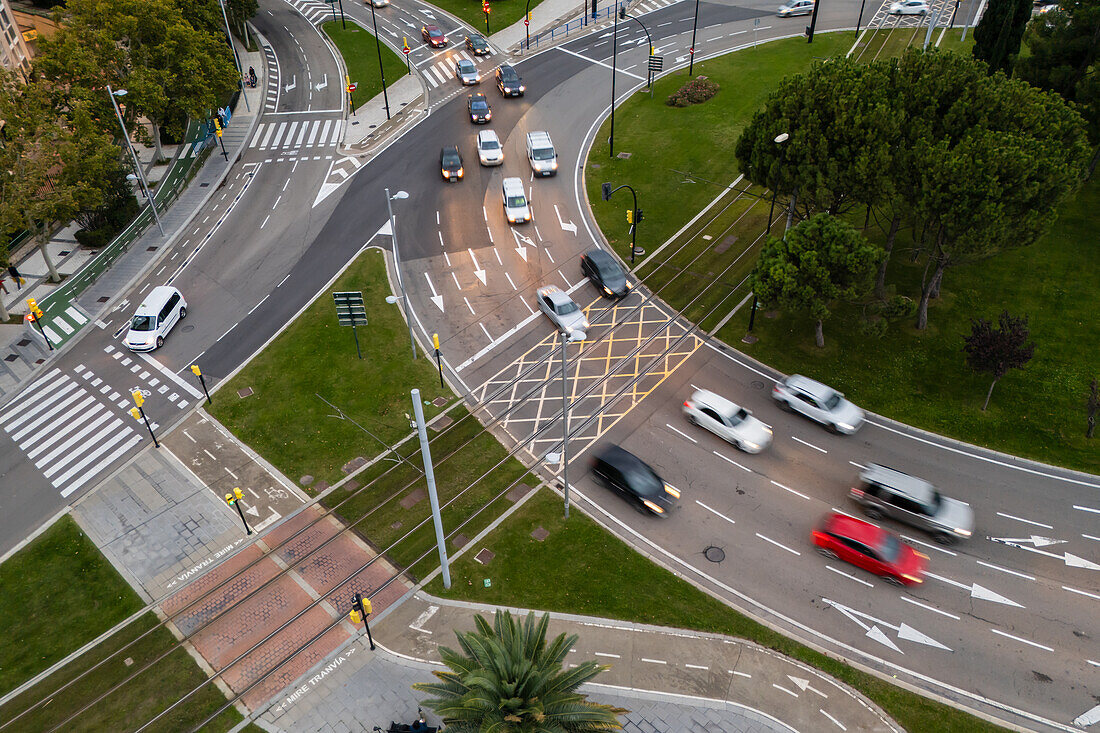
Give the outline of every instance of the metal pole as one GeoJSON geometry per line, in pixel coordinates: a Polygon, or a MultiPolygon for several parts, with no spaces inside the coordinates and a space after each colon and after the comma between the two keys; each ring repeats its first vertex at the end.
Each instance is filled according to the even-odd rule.
{"type": "Polygon", "coordinates": [[[200,374],[199,377],[201,385],[206,396],[207,403],[211,405],[212,401],[206,385],[204,376],[200,374]]]}
{"type": "Polygon", "coordinates": [[[631,227],[632,240],[631,255],[631,265],[634,266],[636,245],[636,235],[638,223],[637,218],[637,210],[638,212],[636,192],[631,186],[627,185],[626,187],[631,191],[633,199],[633,215],[632,217],[634,220],[631,227]]]}
{"type": "Polygon", "coordinates": [[[246,111],[250,109],[245,91],[243,76],[243,68],[236,50],[235,46],[232,41],[232,36],[225,9],[224,0],[219,0],[219,4],[222,12],[224,22],[226,27],[227,37],[234,59],[240,81],[241,96],[245,99],[246,111]]]}
{"type": "Polygon", "coordinates": [[[241,504],[239,499],[234,502],[240,517],[246,529],[247,535],[251,535],[253,532],[248,524],[246,519],[241,508],[241,504]]]}
{"type": "Polygon", "coordinates": [[[858,40],[861,23],[863,12],[864,14],[866,0],[861,0],[861,7],[859,15],[857,21],[856,35],[858,40]]]}
{"type": "Polygon", "coordinates": [[[614,19],[613,42],[613,69],[611,93],[610,132],[609,142],[610,152],[610,157],[614,159],[614,131],[615,109],[615,84],[617,72],[617,29],[618,13],[614,12],[614,19]]]}
{"type": "Polygon", "coordinates": [[[390,108],[388,102],[388,96],[381,54],[381,43],[378,36],[375,7],[373,2],[370,2],[373,26],[379,65],[381,81],[383,89],[384,102],[387,118],[387,122],[390,118],[390,108]]]}
{"type": "Polygon", "coordinates": [[[404,306],[405,314],[408,324],[410,339],[414,361],[417,357],[417,352],[412,323],[409,303],[401,274],[395,223],[393,215],[390,195],[388,187],[385,191],[389,216],[395,268],[404,306]]]}
{"type": "Polygon", "coordinates": [[[693,72],[693,67],[696,39],[697,26],[699,10],[699,0],[696,0],[692,34],[692,40],[689,52],[689,76],[691,76],[693,72]]]}
{"type": "MultiPolygon", "coordinates": [[[[530,45],[529,28],[530,12],[529,8],[530,4],[530,0],[527,0],[524,17],[525,22],[526,42],[525,50],[529,52],[530,45]]],[[[587,0],[586,0],[586,10],[587,8],[587,0]]]]}
{"type": "Polygon", "coordinates": [[[448,561],[433,468],[423,412],[419,389],[413,388],[411,394],[422,454],[429,497],[437,541],[438,552],[440,558],[444,588],[448,590],[451,586],[448,561]]]}
{"type": "Polygon", "coordinates": [[[562,387],[563,423],[563,445],[562,449],[564,502],[564,518],[569,519],[569,492],[568,471],[568,452],[567,448],[569,433],[569,408],[567,394],[566,342],[567,338],[565,332],[560,332],[561,346],[562,387]]]}
{"type": "Polygon", "coordinates": [[[339,0],[340,12],[341,19],[342,29],[346,30],[346,20],[344,12],[342,6],[342,0],[339,0]]]}
{"type": "Polygon", "coordinates": [[[357,351],[357,355],[360,360],[362,360],[361,352],[360,347],[357,336],[357,332],[355,324],[353,322],[352,326],[353,330],[353,338],[354,338],[357,351]]]}
{"type": "Polygon", "coordinates": [[[33,319],[38,328],[43,338],[46,342],[48,346],[50,351],[53,351],[54,349],[50,340],[46,335],[43,327],[41,323],[39,318],[37,316],[33,319]]]}
{"type": "Polygon", "coordinates": [[[147,416],[144,412],[143,408],[139,407],[139,411],[154,441],[155,447],[160,448],[159,444],[147,416]]]}
{"type": "Polygon", "coordinates": [[[813,37],[815,31],[819,8],[820,6],[820,2],[815,2],[811,19],[811,23],[809,27],[808,38],[808,43],[812,43],[813,37]]]}
{"type": "Polygon", "coordinates": [[[441,389],[445,389],[445,386],[442,372],[441,361],[441,352],[439,348],[435,349],[435,353],[440,380],[441,389]]]}
{"type": "Polygon", "coordinates": [[[107,90],[112,100],[113,107],[123,132],[128,149],[130,150],[135,169],[144,192],[152,210],[161,235],[165,235],[163,227],[156,208],[155,202],[151,196],[142,168],[131,143],[126,129],[121,114],[114,91],[108,84],[107,90]]]}

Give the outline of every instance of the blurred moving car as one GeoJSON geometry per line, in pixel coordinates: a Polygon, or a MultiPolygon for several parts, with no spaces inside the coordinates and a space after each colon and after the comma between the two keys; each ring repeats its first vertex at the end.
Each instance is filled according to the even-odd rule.
{"type": "Polygon", "coordinates": [[[815,4],[814,0],[790,0],[777,8],[777,15],[780,17],[787,17],[811,14],[815,4]]]}
{"type": "Polygon", "coordinates": [[[422,39],[433,48],[441,48],[447,45],[447,38],[437,26],[429,24],[421,27],[422,39]]]}
{"type": "Polygon", "coordinates": [[[972,536],[974,525],[974,512],[967,503],[942,495],[931,483],[895,469],[871,463],[859,473],[860,483],[849,491],[850,497],[862,506],[865,514],[874,521],[886,516],[929,531],[937,542],[947,545],[972,536]]]}
{"type": "Polygon", "coordinates": [[[632,287],[618,261],[608,252],[599,248],[594,248],[582,255],[580,262],[582,274],[587,277],[601,292],[606,298],[622,298],[629,294],[632,287]]]}
{"type": "Polygon", "coordinates": [[[455,72],[456,76],[462,85],[474,85],[479,83],[481,79],[480,75],[474,63],[467,59],[459,59],[455,64],[455,72]]]}
{"type": "Polygon", "coordinates": [[[663,518],[676,507],[681,496],[681,492],[666,482],[648,465],[636,456],[618,446],[609,446],[595,456],[592,462],[592,473],[598,481],[630,501],[637,508],[663,518]]]}
{"type": "Polygon", "coordinates": [[[494,130],[483,130],[478,133],[476,140],[477,149],[480,163],[485,166],[491,166],[502,165],[504,158],[503,150],[497,135],[494,130]]]}
{"type": "Polygon", "coordinates": [[[441,172],[444,179],[450,181],[458,181],[462,179],[464,175],[463,165],[461,155],[457,146],[444,146],[441,150],[440,162],[441,164],[441,172]]]}
{"type": "Polygon", "coordinates": [[[704,428],[749,454],[759,453],[770,445],[773,437],[771,427],[754,417],[750,411],[712,392],[705,390],[696,390],[689,399],[683,403],[683,412],[690,423],[704,428]]]}
{"type": "Polygon", "coordinates": [[[589,327],[589,323],[584,313],[571,297],[555,285],[548,285],[537,290],[537,299],[540,310],[552,321],[559,330],[570,336],[576,333],[586,333],[589,327]]]}
{"type": "Polygon", "coordinates": [[[466,37],[465,44],[466,49],[475,55],[491,55],[491,49],[485,38],[477,34],[472,34],[466,37]]]}
{"type": "Polygon", "coordinates": [[[813,531],[812,539],[820,554],[828,558],[839,559],[866,570],[892,584],[910,586],[922,583],[929,558],[901,541],[897,536],[870,523],[840,513],[831,513],[825,519],[820,528],[813,531]]]}
{"type": "Polygon", "coordinates": [[[923,16],[930,12],[929,4],[924,0],[900,0],[891,4],[887,13],[894,15],[916,15],[923,16]]]}
{"type": "Polygon", "coordinates": [[[513,96],[521,96],[525,93],[525,88],[519,75],[512,66],[505,64],[498,68],[495,74],[497,85],[501,95],[506,97],[513,96]]]}
{"type": "Polygon", "coordinates": [[[855,433],[865,421],[863,411],[845,399],[844,395],[821,383],[801,375],[795,374],[777,382],[772,391],[772,397],[782,409],[800,413],[824,425],[833,432],[848,434],[855,433]]]}

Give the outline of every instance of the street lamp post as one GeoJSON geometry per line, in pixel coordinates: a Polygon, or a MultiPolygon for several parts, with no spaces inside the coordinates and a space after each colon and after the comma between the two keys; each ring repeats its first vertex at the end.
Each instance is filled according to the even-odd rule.
{"type": "MultiPolygon", "coordinates": [[[[530,12],[529,8],[530,4],[530,0],[527,0],[525,8],[524,21],[525,25],[526,41],[525,51],[529,53],[530,47],[529,25],[530,21],[530,12]]],[[[587,0],[586,1],[587,6],[587,0]]]]}
{"type": "MultiPolygon", "coordinates": [[[[619,14],[615,13],[613,33],[613,62],[612,73],[610,125],[610,135],[609,139],[610,157],[614,159],[614,133],[615,111],[615,103],[616,97],[615,90],[615,86],[617,71],[617,26],[619,14]]],[[[595,17],[595,11],[592,16],[595,17]]]]}
{"type": "Polygon", "coordinates": [[[225,7],[224,0],[219,0],[219,5],[221,9],[226,29],[228,43],[233,54],[235,65],[238,71],[239,83],[239,87],[241,91],[241,95],[245,102],[246,110],[250,109],[244,85],[243,70],[240,60],[233,42],[225,7]]]}
{"type": "Polygon", "coordinates": [[[388,93],[387,93],[381,54],[381,44],[378,34],[375,8],[374,2],[370,2],[371,13],[379,65],[382,88],[383,89],[384,105],[386,110],[387,122],[390,118],[390,108],[388,102],[388,93]]]}
{"type": "Polygon", "coordinates": [[[567,335],[564,331],[559,331],[561,346],[561,359],[563,422],[562,469],[564,497],[564,518],[569,519],[569,505],[568,458],[569,414],[567,368],[567,357],[566,346],[567,342],[583,341],[586,337],[586,333],[582,331],[575,331],[567,335]]]}
{"type": "MultiPolygon", "coordinates": [[[[777,169],[781,170],[783,162],[783,153],[784,149],[783,145],[789,138],[789,134],[785,132],[778,134],[773,140],[780,148],[780,155],[777,169]]],[[[771,201],[765,235],[765,240],[770,233],[774,211],[774,207],[778,190],[778,184],[773,186],[773,195],[771,201]]],[[[748,326],[748,334],[751,334],[754,326],[755,314],[757,310],[758,300],[755,291],[753,295],[753,300],[750,311],[750,318],[748,326]]],[[[745,339],[750,338],[747,334],[745,339]]]]}
{"type": "Polygon", "coordinates": [[[631,266],[633,267],[637,248],[636,245],[636,234],[641,212],[638,208],[636,193],[632,186],[625,184],[613,189],[611,183],[602,183],[602,197],[605,201],[610,200],[611,195],[619,190],[626,188],[631,192],[633,199],[633,204],[632,215],[630,216],[631,226],[631,266]]]}
{"type": "MultiPolygon", "coordinates": [[[[649,56],[654,56],[654,48],[651,37],[644,23],[639,19],[627,14],[625,6],[621,6],[619,12],[619,18],[625,20],[629,19],[638,22],[646,36],[649,50],[649,56]]],[[[652,87],[652,69],[648,70],[647,86],[652,87]]]]}
{"type": "Polygon", "coordinates": [[[165,234],[155,203],[150,193],[149,188],[139,161],[131,143],[116,98],[127,94],[127,90],[123,89],[114,90],[107,84],[107,90],[112,101],[113,107],[122,130],[124,139],[129,150],[144,192],[152,210],[161,235],[165,234]]]}
{"type": "Polygon", "coordinates": [[[417,357],[416,347],[409,304],[401,272],[398,246],[395,223],[391,203],[392,199],[403,199],[408,198],[408,193],[404,191],[399,191],[391,197],[387,187],[385,191],[387,204],[395,270],[403,301],[406,319],[408,323],[413,356],[414,361],[417,357]]]}
{"type": "Polygon", "coordinates": [[[693,72],[693,66],[695,50],[697,26],[699,10],[699,0],[696,0],[692,34],[692,40],[689,52],[689,77],[693,72]]]}

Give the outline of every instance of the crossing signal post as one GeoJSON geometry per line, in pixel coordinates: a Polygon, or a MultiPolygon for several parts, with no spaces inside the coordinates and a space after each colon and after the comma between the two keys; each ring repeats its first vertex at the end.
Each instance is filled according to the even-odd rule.
{"type": "Polygon", "coordinates": [[[643,217],[643,211],[637,208],[637,198],[635,190],[631,186],[626,184],[613,188],[612,184],[604,182],[601,187],[601,196],[604,201],[608,201],[613,194],[619,190],[626,188],[631,192],[633,199],[633,207],[627,210],[626,215],[628,224],[630,224],[631,244],[631,266],[634,266],[635,254],[644,254],[644,250],[640,251],[636,244],[636,236],[637,226],[643,217]]]}
{"type": "Polygon", "coordinates": [[[243,491],[238,487],[233,489],[233,493],[225,493],[225,499],[228,505],[236,508],[248,535],[253,533],[244,516],[241,504],[243,497],[243,491]]]}
{"type": "Polygon", "coordinates": [[[411,65],[409,60],[410,48],[407,37],[403,37],[403,47],[402,52],[406,58],[407,68],[407,74],[411,75],[411,65]]]}
{"type": "Polygon", "coordinates": [[[353,82],[349,80],[346,87],[349,97],[349,105],[351,110],[354,111],[355,109],[353,93],[357,88],[357,83],[353,82]]]}
{"type": "Polygon", "coordinates": [[[50,351],[54,350],[51,342],[45,333],[44,328],[41,321],[44,316],[43,312],[39,307],[35,299],[27,299],[28,311],[26,318],[36,325],[40,333],[47,344],[50,351]]]}
{"type": "Polygon", "coordinates": [[[372,605],[370,600],[362,597],[362,594],[357,592],[354,597],[354,604],[349,613],[349,620],[354,624],[363,623],[367,634],[371,651],[376,649],[368,624],[367,618],[372,612],[372,605]]]}
{"type": "Polygon", "coordinates": [[[214,117],[215,133],[221,147],[224,159],[228,162],[228,156],[224,145],[224,141],[222,138],[223,134],[223,130],[220,119],[216,116],[214,117]]]}
{"type": "Polygon", "coordinates": [[[212,401],[206,385],[204,377],[199,366],[196,364],[190,367],[192,372],[199,378],[201,385],[206,396],[207,403],[210,404],[212,401]]]}
{"type": "Polygon", "coordinates": [[[441,362],[441,358],[440,341],[437,333],[433,333],[433,343],[435,351],[435,355],[439,372],[441,388],[445,389],[444,381],[442,373],[441,362]]]}
{"type": "Polygon", "coordinates": [[[131,394],[136,407],[130,409],[130,413],[137,421],[144,421],[154,442],[155,447],[160,447],[150,422],[143,409],[144,397],[140,389],[136,389],[131,394]]]}
{"type": "Polygon", "coordinates": [[[491,10],[488,0],[482,0],[482,11],[485,15],[486,33],[489,36],[489,17],[491,10]]]}

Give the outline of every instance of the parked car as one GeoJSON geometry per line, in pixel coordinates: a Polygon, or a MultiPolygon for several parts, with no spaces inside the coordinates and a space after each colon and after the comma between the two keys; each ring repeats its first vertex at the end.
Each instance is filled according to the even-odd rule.
{"type": "Polygon", "coordinates": [[[476,140],[479,162],[485,166],[493,166],[502,165],[504,158],[503,149],[496,133],[492,130],[483,130],[478,133],[476,140]]]}
{"type": "Polygon", "coordinates": [[[455,72],[456,76],[462,85],[474,85],[479,83],[481,79],[480,74],[475,64],[471,61],[467,59],[459,59],[455,64],[455,72]]]}
{"type": "Polygon", "coordinates": [[[712,392],[705,390],[697,390],[683,404],[683,412],[690,423],[704,428],[748,453],[760,453],[772,443],[772,428],[755,417],[750,411],[712,392]]]}
{"type": "Polygon", "coordinates": [[[441,149],[440,163],[441,161],[441,172],[444,179],[448,181],[459,181],[464,177],[464,172],[461,154],[457,146],[446,146],[441,149]]]}
{"type": "Polygon", "coordinates": [[[434,48],[441,48],[447,45],[447,39],[443,32],[435,25],[430,24],[422,26],[421,31],[423,41],[427,43],[434,48]]]}
{"type": "Polygon", "coordinates": [[[777,8],[777,15],[780,17],[788,17],[800,15],[807,15],[812,13],[815,5],[815,0],[790,0],[777,8]]]}
{"type": "Polygon", "coordinates": [[[860,483],[850,490],[850,497],[862,506],[865,514],[874,521],[886,516],[926,530],[941,544],[951,544],[960,539],[970,538],[974,527],[974,513],[967,503],[941,495],[931,483],[898,470],[876,464],[870,464],[859,473],[860,483]]]}
{"type": "Polygon", "coordinates": [[[929,4],[924,0],[900,0],[891,4],[887,13],[894,15],[916,15],[923,16],[930,12],[929,4]]]}
{"type": "Polygon", "coordinates": [[[855,433],[865,421],[862,410],[845,399],[844,395],[821,383],[798,374],[777,382],[772,392],[772,397],[782,409],[800,413],[824,425],[832,431],[845,434],[855,433]]]}
{"type": "Polygon", "coordinates": [[[819,553],[828,558],[839,559],[866,570],[891,584],[911,586],[922,583],[929,557],[903,542],[895,535],[873,524],[840,513],[830,513],[819,528],[812,532],[812,540],[819,553]]]}
{"type": "Polygon", "coordinates": [[[584,313],[569,295],[556,286],[550,285],[539,288],[536,295],[540,310],[552,321],[557,329],[570,336],[576,333],[585,334],[589,327],[589,322],[584,313]]]}
{"type": "Polygon", "coordinates": [[[472,34],[466,37],[465,46],[468,51],[478,56],[491,54],[491,49],[485,38],[477,34],[472,34]]]}
{"type": "Polygon", "coordinates": [[[498,68],[495,75],[498,88],[502,96],[522,96],[525,91],[525,85],[523,85],[521,78],[512,66],[505,64],[498,68]]]}
{"type": "Polygon", "coordinates": [[[471,122],[478,124],[488,123],[491,119],[492,114],[491,109],[484,94],[479,92],[474,94],[468,95],[468,112],[471,122]]]}
{"type": "Polygon", "coordinates": [[[614,256],[601,248],[593,248],[581,256],[580,262],[582,274],[587,277],[606,298],[622,298],[629,294],[632,284],[627,278],[622,268],[614,256]]]}
{"type": "Polygon", "coordinates": [[[666,482],[648,465],[636,456],[618,446],[608,446],[593,459],[591,470],[596,480],[621,495],[641,510],[646,511],[660,517],[665,517],[676,507],[681,496],[681,492],[666,482]]]}

